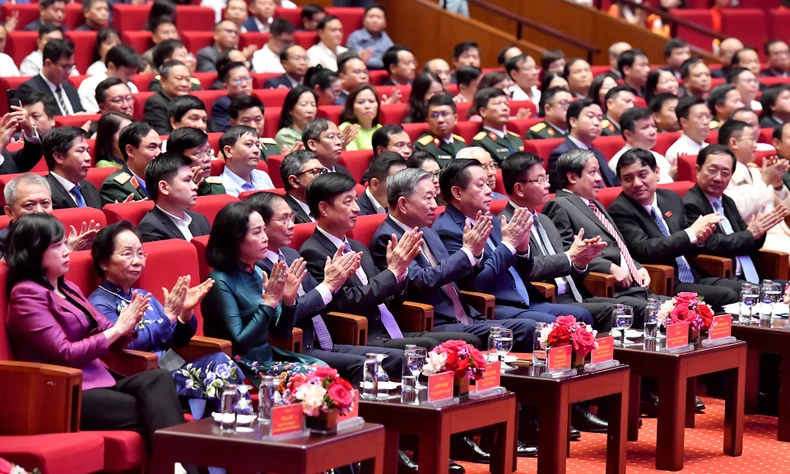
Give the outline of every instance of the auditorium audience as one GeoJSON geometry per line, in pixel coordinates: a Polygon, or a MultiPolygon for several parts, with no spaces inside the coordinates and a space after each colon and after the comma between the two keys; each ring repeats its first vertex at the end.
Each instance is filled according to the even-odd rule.
{"type": "Polygon", "coordinates": [[[452,84],[452,75],[449,64],[443,59],[439,58],[437,58],[426,61],[423,67],[423,72],[429,72],[435,74],[440,80],[445,89],[452,84]]]}
{"type": "MultiPolygon", "coordinates": [[[[121,44],[120,36],[116,30],[112,28],[99,29],[96,39],[96,45],[93,62],[86,71],[86,75],[90,76],[107,74],[106,56],[109,51],[114,47],[121,44]]],[[[139,67],[139,63],[136,65],[139,67]]]]}
{"type": "Polygon", "coordinates": [[[338,164],[344,143],[344,137],[334,123],[324,118],[319,118],[307,124],[303,132],[301,139],[304,149],[314,152],[323,165],[331,172],[338,172],[346,175],[351,176],[350,172],[344,167],[338,164]]]}
{"type": "Polygon", "coordinates": [[[87,132],[80,128],[63,126],[54,129],[42,139],[42,147],[45,161],[49,172],[45,178],[48,182],[52,193],[52,203],[53,209],[80,208],[89,207],[100,209],[104,206],[99,192],[94,185],[85,179],[91,166],[91,158],[87,141],[87,132]]]}
{"type": "Polygon", "coordinates": [[[382,69],[384,68],[382,59],[384,52],[394,44],[386,32],[386,19],[383,7],[374,3],[370,3],[365,8],[365,12],[362,20],[363,24],[362,28],[351,33],[346,41],[347,47],[358,52],[369,50],[369,58],[366,65],[371,69],[382,69]]]}
{"type": "Polygon", "coordinates": [[[275,136],[275,140],[278,146],[286,153],[290,150],[293,150],[294,145],[301,139],[305,126],[316,118],[317,112],[317,96],[315,92],[306,86],[300,85],[290,90],[285,98],[281,112],[279,123],[279,130],[275,136]]]}
{"type": "Polygon", "coordinates": [[[217,12],[216,21],[218,22],[222,19],[234,22],[239,28],[240,33],[246,33],[247,31],[244,26],[249,18],[247,1],[243,0],[227,0],[223,17],[221,10],[217,12]]]}
{"type": "Polygon", "coordinates": [[[282,151],[273,138],[263,136],[265,123],[264,116],[264,112],[265,108],[262,102],[256,96],[240,96],[232,99],[229,109],[230,123],[231,127],[238,125],[244,125],[255,129],[258,134],[260,143],[261,157],[265,161],[272,155],[281,155],[282,151]]]}
{"type": "Polygon", "coordinates": [[[220,146],[225,162],[224,170],[221,176],[223,185],[226,190],[227,194],[238,197],[242,192],[248,191],[274,189],[274,186],[268,174],[264,171],[257,169],[260,159],[260,151],[257,132],[253,128],[245,126],[233,126],[220,137],[220,146]]]}
{"type": "Polygon", "coordinates": [[[540,70],[535,61],[530,55],[520,55],[508,60],[506,64],[506,73],[513,83],[510,88],[510,92],[511,100],[531,100],[537,107],[540,102],[540,91],[538,88],[539,82],[540,70]]]}
{"type": "Polygon", "coordinates": [[[732,37],[725,39],[719,43],[718,50],[718,57],[721,68],[716,71],[712,71],[712,77],[722,78],[726,78],[732,65],[732,60],[736,53],[744,48],[743,44],[739,39],[732,37]]]}
{"type": "MultiPolygon", "coordinates": [[[[203,101],[196,97],[191,95],[187,95],[174,98],[168,105],[167,113],[169,118],[170,126],[172,131],[185,127],[193,127],[205,132],[208,127],[208,115],[203,101]]],[[[166,152],[166,141],[163,141],[162,148],[166,152]]]]}
{"type": "Polygon", "coordinates": [[[667,68],[659,68],[651,71],[648,75],[646,84],[644,97],[647,104],[649,104],[657,95],[667,93],[677,96],[679,87],[678,81],[671,70],[667,68]]]}
{"type": "Polygon", "coordinates": [[[414,149],[431,153],[440,163],[445,164],[456,156],[458,152],[466,146],[465,140],[452,132],[458,119],[456,104],[448,94],[438,94],[428,99],[427,122],[429,126],[429,130],[421,135],[414,143],[414,149]]]}
{"type": "Polygon", "coordinates": [[[732,59],[732,68],[741,67],[749,70],[757,76],[760,76],[761,65],[759,56],[756,50],[747,47],[741,49],[736,52],[732,59]]]}
{"type": "Polygon", "coordinates": [[[441,195],[440,184],[440,180],[441,168],[436,158],[431,153],[423,151],[415,151],[413,155],[407,160],[406,164],[407,168],[416,168],[425,171],[431,175],[431,179],[435,189],[434,198],[439,206],[444,206],[445,204],[441,195]]]}
{"type": "Polygon", "coordinates": [[[284,18],[276,18],[271,21],[268,41],[262,48],[254,53],[252,57],[252,68],[257,73],[284,73],[285,71],[281,62],[280,58],[282,51],[294,42],[294,37],[295,29],[293,24],[284,18]]]}
{"type": "Polygon", "coordinates": [[[606,95],[608,91],[618,86],[617,79],[610,72],[606,72],[599,75],[594,78],[591,83],[588,94],[587,96],[593,100],[596,104],[600,106],[603,111],[606,107],[606,95]]]}
{"type": "Polygon", "coordinates": [[[61,28],[64,30],[69,30],[63,23],[65,19],[66,7],[66,2],[63,0],[43,0],[38,3],[39,19],[29,23],[24,27],[24,31],[40,31],[42,26],[49,25],[61,28]]]}
{"type": "Polygon", "coordinates": [[[335,105],[344,105],[349,93],[355,88],[360,85],[369,83],[369,72],[367,67],[363,61],[355,55],[348,52],[338,56],[338,76],[341,80],[342,84],[342,90],[335,105]]]}
{"type": "Polygon", "coordinates": [[[278,77],[267,80],[264,84],[264,88],[286,88],[291,89],[303,84],[308,67],[307,57],[305,49],[297,44],[293,44],[284,47],[280,53],[280,59],[284,73],[283,75],[278,77]]]}
{"type": "Polygon", "coordinates": [[[453,51],[453,64],[455,71],[463,67],[472,67],[481,68],[481,54],[480,49],[477,43],[473,41],[465,41],[455,45],[453,51]]]}
{"type": "Polygon", "coordinates": [[[173,60],[163,64],[160,68],[160,71],[162,80],[161,85],[161,91],[157,92],[146,100],[143,114],[144,120],[150,124],[160,135],[168,135],[172,130],[172,126],[169,119],[168,108],[173,99],[176,97],[189,95],[191,90],[190,86],[191,74],[188,68],[183,62],[177,60],[173,60]]]}
{"type": "Polygon", "coordinates": [[[271,28],[275,20],[274,18],[275,10],[277,5],[275,0],[254,0],[250,2],[249,11],[251,15],[243,26],[247,32],[255,32],[266,33],[271,31],[271,28]]]}
{"type": "Polygon", "coordinates": [[[541,68],[546,75],[549,72],[562,75],[566,62],[565,53],[559,49],[549,50],[544,52],[541,58],[541,68]]]}
{"type": "Polygon", "coordinates": [[[472,109],[482,117],[482,130],[474,136],[470,146],[479,146],[488,151],[497,162],[501,162],[507,155],[516,151],[523,151],[524,142],[517,133],[507,130],[507,126],[510,116],[510,108],[508,102],[508,96],[504,90],[496,88],[484,88],[477,92],[472,109]]]}
{"type": "Polygon", "coordinates": [[[356,129],[356,133],[350,130],[348,133],[356,134],[354,138],[346,147],[346,151],[367,150],[372,149],[372,134],[382,126],[379,122],[380,108],[380,101],[375,87],[368,85],[359,86],[351,92],[341,112],[339,121],[341,122],[339,129],[341,133],[349,129],[356,129]]]}
{"type": "Polygon", "coordinates": [[[658,131],[651,110],[639,107],[634,107],[624,112],[622,118],[622,135],[626,144],[608,161],[609,168],[617,174],[617,170],[620,158],[631,149],[638,148],[650,152],[656,164],[655,168],[659,177],[659,183],[672,183],[677,173],[677,166],[672,166],[666,158],[653,150],[656,144],[658,131]]]}
{"type": "Polygon", "coordinates": [[[210,176],[212,162],[214,158],[214,152],[210,146],[208,136],[204,131],[191,127],[182,127],[174,131],[168,138],[168,150],[185,156],[191,159],[192,170],[196,172],[194,180],[198,183],[197,196],[226,194],[226,190],[222,184],[222,178],[218,176],[210,176]]]}
{"type": "Polygon", "coordinates": [[[683,86],[679,91],[679,95],[690,95],[705,99],[710,91],[711,87],[711,75],[708,67],[700,57],[692,57],[683,63],[681,70],[681,78],[683,81],[683,86]]]}
{"type": "Polygon", "coordinates": [[[746,68],[732,68],[727,78],[727,83],[734,85],[741,96],[741,100],[744,104],[757,112],[762,111],[762,107],[761,102],[755,99],[760,90],[760,84],[755,74],[746,68]]]}
{"type": "Polygon", "coordinates": [[[706,101],[708,107],[712,115],[712,119],[709,125],[710,129],[718,129],[729,119],[734,111],[740,108],[744,107],[739,91],[733,86],[729,84],[723,84],[713,88],[706,101]]]}
{"type": "Polygon", "coordinates": [[[190,73],[189,81],[191,90],[203,90],[199,80],[190,76],[196,72],[196,60],[194,55],[188,51],[182,42],[177,39],[163,41],[163,42],[156,46],[153,57],[155,67],[160,73],[152,79],[149,85],[149,91],[158,92],[162,90],[161,79],[161,70],[164,64],[171,61],[180,61],[186,66],[190,73]]]}
{"type": "Polygon", "coordinates": [[[387,214],[388,210],[387,185],[389,177],[401,170],[406,168],[406,162],[399,154],[392,152],[385,152],[374,157],[365,173],[364,179],[368,182],[365,190],[357,200],[357,205],[359,209],[359,216],[375,214],[387,214]]]}
{"type": "Polygon", "coordinates": [[[395,124],[391,124],[383,126],[372,135],[372,144],[374,156],[386,151],[392,151],[401,155],[404,159],[408,159],[414,151],[414,147],[411,142],[410,138],[408,134],[401,125],[395,124]]]}
{"type": "Polygon", "coordinates": [[[337,104],[342,92],[342,82],[336,72],[321,68],[314,71],[310,77],[308,87],[314,90],[318,98],[317,107],[333,106],[337,104]]]}
{"type": "Polygon", "coordinates": [[[618,57],[616,65],[619,72],[623,80],[623,84],[629,86],[638,93],[637,95],[644,97],[645,93],[645,88],[650,70],[650,66],[648,58],[642,50],[638,49],[629,49],[622,52],[618,57]]]}
{"type": "Polygon", "coordinates": [[[88,31],[103,32],[109,24],[110,14],[108,4],[108,0],[82,0],[83,14],[86,22],[75,29],[75,31],[88,31]]]}
{"type": "Polygon", "coordinates": [[[211,110],[212,128],[212,132],[223,132],[230,128],[230,121],[229,110],[232,99],[239,96],[251,96],[253,89],[253,79],[248,68],[243,63],[234,61],[229,63],[221,69],[219,76],[227,95],[219,98],[213,103],[211,110]]]}
{"type": "MultiPolygon", "coordinates": [[[[343,39],[343,23],[335,16],[329,15],[318,22],[317,30],[319,41],[317,44],[309,48],[306,53],[309,67],[320,65],[325,68],[337,71],[338,67],[337,60],[339,55],[349,50],[342,45],[343,39]]],[[[358,52],[362,58],[362,52],[358,52]]],[[[271,1],[269,0],[257,0],[260,1],[271,1]]]]}
{"type": "Polygon", "coordinates": [[[140,58],[136,51],[130,46],[120,44],[110,49],[106,54],[104,61],[106,65],[105,71],[92,75],[81,82],[78,91],[81,105],[87,113],[97,113],[102,112],[96,96],[96,90],[99,84],[108,78],[119,78],[128,88],[130,93],[135,94],[139,92],[133,81],[134,76],[139,73],[140,58]]]}
{"type": "Polygon", "coordinates": [[[427,120],[427,115],[428,101],[436,95],[444,93],[444,88],[439,78],[435,74],[427,72],[422,72],[415,77],[412,86],[408,103],[408,113],[403,123],[425,123],[427,120]]]}
{"type": "MultiPolygon", "coordinates": [[[[200,49],[196,54],[197,66],[197,72],[217,72],[216,65],[217,60],[220,54],[224,52],[237,47],[239,39],[239,26],[234,22],[227,20],[223,20],[215,25],[214,32],[213,44],[200,49]]],[[[261,1],[270,1],[268,0],[258,0],[261,1]]]]}
{"type": "Polygon", "coordinates": [[[762,106],[762,117],[760,123],[761,128],[774,128],[790,121],[790,85],[786,84],[775,84],[765,89],[760,98],[760,102],[762,106]]]}
{"type": "Polygon", "coordinates": [[[302,11],[300,15],[301,23],[300,31],[316,31],[318,23],[326,16],[326,11],[322,6],[315,4],[307,4],[302,6],[302,11]]]}
{"type": "Polygon", "coordinates": [[[676,112],[676,108],[679,101],[678,97],[673,94],[665,93],[656,95],[649,104],[650,109],[652,113],[659,132],[674,132],[680,130],[678,119],[676,112]]]}
{"type": "Polygon", "coordinates": [[[768,68],[760,75],[771,77],[788,77],[788,69],[790,69],[790,48],[786,42],[780,39],[774,39],[765,43],[764,48],[764,53],[768,60],[768,68]]]}
{"type": "Polygon", "coordinates": [[[153,20],[149,25],[152,36],[152,40],[155,45],[140,55],[144,65],[149,66],[152,74],[158,74],[158,70],[154,63],[154,52],[159,44],[168,40],[179,40],[179,33],[171,16],[160,16],[153,20]]]}
{"type": "MultiPolygon", "coordinates": [[[[34,76],[39,74],[43,67],[43,52],[46,45],[50,40],[64,40],[63,29],[61,26],[57,26],[53,24],[46,24],[38,28],[38,32],[37,49],[32,52],[25,57],[20,64],[19,71],[21,76],[34,76]]],[[[76,68],[72,68],[70,72],[70,76],[78,76],[79,72],[76,68]]]]}
{"type": "Polygon", "coordinates": [[[572,58],[567,61],[563,74],[568,83],[568,87],[577,98],[582,98],[588,95],[589,90],[593,77],[589,63],[583,59],[577,58],[572,58]]]}
{"type": "MultiPolygon", "coordinates": [[[[383,85],[387,86],[406,85],[411,85],[416,76],[417,62],[412,50],[403,45],[397,44],[392,46],[385,51],[382,59],[384,68],[388,74],[388,78],[384,81],[383,85]]],[[[439,83],[441,83],[438,77],[434,76],[439,83]]]]}
{"type": "Polygon", "coordinates": [[[677,160],[680,155],[695,155],[708,145],[706,142],[710,128],[711,114],[705,102],[702,98],[695,96],[686,96],[679,100],[675,110],[679,125],[682,131],[681,136],[669,148],[665,156],[672,166],[677,166],[677,160]]]}
{"type": "Polygon", "coordinates": [[[59,109],[58,115],[71,115],[84,112],[77,90],[69,83],[68,78],[74,68],[74,48],[72,43],[66,40],[52,39],[46,43],[43,49],[43,66],[40,73],[36,72],[34,76],[20,85],[17,92],[22,96],[34,92],[41,92],[53,98],[59,109]]]}
{"type": "Polygon", "coordinates": [[[618,85],[607,92],[605,98],[605,117],[601,124],[602,136],[616,136],[621,134],[620,120],[623,113],[628,110],[634,107],[637,94],[630,86],[624,85],[618,85]]]}
{"type": "Polygon", "coordinates": [[[315,222],[315,219],[310,212],[306,197],[306,188],[312,180],[328,171],[321,163],[313,152],[305,150],[297,150],[285,156],[280,166],[280,174],[286,193],[284,199],[293,212],[294,220],[296,224],[315,222]]]}
{"type": "Polygon", "coordinates": [[[526,140],[557,138],[562,138],[566,137],[568,133],[567,114],[568,107],[573,99],[569,90],[564,88],[550,88],[541,95],[541,101],[538,108],[539,109],[538,116],[544,120],[530,127],[526,134],[526,140]]]}
{"type": "Polygon", "coordinates": [[[665,62],[670,70],[672,71],[676,79],[681,79],[681,71],[683,63],[691,57],[690,46],[683,39],[677,38],[672,38],[665,43],[664,54],[665,62]]]}
{"type": "Polygon", "coordinates": [[[564,88],[569,90],[568,82],[562,74],[562,72],[557,73],[551,72],[547,72],[549,73],[544,73],[540,88],[542,94],[546,92],[550,88],[564,88]]]}
{"type": "Polygon", "coordinates": [[[123,129],[119,137],[119,148],[125,163],[121,168],[107,177],[101,187],[101,196],[104,204],[108,204],[132,200],[136,201],[149,199],[150,195],[145,186],[145,168],[153,159],[161,153],[161,142],[159,134],[146,122],[135,122],[123,129]]]}
{"type": "Polygon", "coordinates": [[[482,73],[480,69],[472,66],[463,67],[455,71],[455,76],[458,87],[458,94],[452,99],[457,103],[473,101],[478,89],[479,83],[482,77],[482,73]]]}
{"type": "Polygon", "coordinates": [[[754,151],[757,152],[776,152],[775,148],[769,143],[760,142],[761,128],[760,130],[759,119],[757,113],[748,107],[743,107],[734,111],[730,116],[730,120],[740,121],[746,123],[752,130],[755,144],[754,151]]]}
{"type": "Polygon", "coordinates": [[[95,147],[93,153],[96,168],[119,168],[123,166],[124,161],[119,146],[119,140],[120,132],[127,126],[134,122],[134,118],[129,115],[120,112],[110,111],[102,115],[98,122],[95,143],[95,147]]]}

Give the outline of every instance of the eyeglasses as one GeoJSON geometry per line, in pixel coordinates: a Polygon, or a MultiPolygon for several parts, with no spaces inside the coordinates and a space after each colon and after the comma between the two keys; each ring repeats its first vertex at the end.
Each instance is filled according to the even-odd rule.
{"type": "Polygon", "coordinates": [[[118,255],[123,259],[128,261],[132,261],[136,256],[140,260],[146,260],[149,255],[147,252],[138,251],[140,252],[133,252],[128,250],[118,253],[114,253],[114,255],[118,255]]]}
{"type": "Polygon", "coordinates": [[[732,171],[724,169],[710,168],[710,167],[705,169],[705,173],[712,178],[718,176],[716,175],[721,175],[722,179],[729,179],[732,175],[732,171]]]}
{"type": "Polygon", "coordinates": [[[240,85],[248,83],[252,81],[252,78],[248,76],[244,77],[241,77],[237,78],[232,82],[236,85],[240,85]]]}
{"type": "Polygon", "coordinates": [[[311,174],[315,177],[328,173],[330,171],[326,168],[322,167],[303,171],[299,173],[297,173],[297,176],[301,176],[301,175],[310,173],[311,174]]]}
{"type": "Polygon", "coordinates": [[[279,219],[275,219],[274,222],[278,222],[284,225],[287,225],[295,222],[296,218],[295,214],[291,213],[279,219]]]}
{"type": "Polygon", "coordinates": [[[544,184],[548,182],[549,182],[549,177],[544,175],[545,176],[540,176],[539,178],[530,180],[520,180],[516,182],[523,183],[533,183],[544,184]]]}
{"type": "Polygon", "coordinates": [[[289,59],[292,60],[299,62],[304,62],[308,61],[308,57],[305,55],[300,55],[298,56],[289,56],[289,59]]]}
{"type": "Polygon", "coordinates": [[[110,103],[116,105],[121,105],[125,103],[133,104],[134,102],[134,97],[131,95],[126,95],[128,96],[124,96],[116,97],[110,100],[110,103]]]}
{"type": "Polygon", "coordinates": [[[442,111],[440,112],[432,112],[430,115],[431,118],[436,119],[441,117],[442,118],[446,118],[452,115],[452,112],[446,111],[442,111]]]}
{"type": "Polygon", "coordinates": [[[68,71],[74,68],[75,66],[75,64],[67,64],[55,63],[55,64],[63,69],[65,70],[63,71],[68,71]]]}

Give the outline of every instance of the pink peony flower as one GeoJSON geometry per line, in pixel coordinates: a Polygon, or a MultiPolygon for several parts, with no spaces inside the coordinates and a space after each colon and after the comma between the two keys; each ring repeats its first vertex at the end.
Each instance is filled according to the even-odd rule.
{"type": "Polygon", "coordinates": [[[471,359],[473,361],[473,365],[477,368],[484,368],[487,364],[486,360],[482,353],[473,347],[470,351],[471,359]]]}
{"type": "Polygon", "coordinates": [[[314,373],[315,376],[321,378],[329,377],[333,377],[337,375],[337,370],[330,367],[322,366],[317,366],[316,370],[314,373]]]}
{"type": "Polygon", "coordinates": [[[443,343],[441,345],[442,348],[449,352],[459,352],[466,349],[468,345],[465,341],[459,340],[451,340],[443,343]]]}
{"type": "Polygon", "coordinates": [[[347,382],[345,383],[334,382],[328,387],[327,393],[333,404],[343,412],[350,408],[353,402],[353,398],[352,393],[347,382]]]}

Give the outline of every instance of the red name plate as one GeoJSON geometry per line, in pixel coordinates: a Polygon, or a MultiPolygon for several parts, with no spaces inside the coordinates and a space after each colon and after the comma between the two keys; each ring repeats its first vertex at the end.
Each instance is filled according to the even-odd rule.
{"type": "Polygon", "coordinates": [[[678,323],[667,326],[666,331],[666,347],[669,349],[680,347],[688,345],[689,331],[689,323],[678,323]]]}
{"type": "Polygon", "coordinates": [[[302,431],[303,427],[303,417],[302,404],[294,404],[272,408],[271,435],[275,436],[298,432],[302,431]]]}
{"type": "Polygon", "coordinates": [[[714,316],[712,324],[709,330],[709,339],[723,339],[731,336],[732,326],[732,315],[722,315],[720,316],[714,316]]]}
{"type": "Polygon", "coordinates": [[[596,364],[613,360],[614,352],[614,337],[612,336],[597,338],[598,348],[592,351],[591,362],[592,364],[596,364]]]}
{"type": "Polygon", "coordinates": [[[359,408],[359,390],[352,390],[353,402],[351,411],[344,415],[339,416],[340,420],[346,419],[353,418],[358,416],[359,408]]]}
{"type": "Polygon", "coordinates": [[[491,389],[500,386],[501,364],[499,361],[487,364],[484,370],[482,379],[477,380],[475,386],[478,391],[491,389]]]}
{"type": "Polygon", "coordinates": [[[547,365],[549,371],[570,369],[571,365],[572,347],[571,345],[564,345],[566,346],[552,347],[548,348],[548,358],[547,365]]]}
{"type": "Polygon", "coordinates": [[[454,374],[451,372],[443,372],[435,375],[428,376],[428,390],[427,397],[429,402],[433,402],[453,398],[453,382],[454,374]]]}

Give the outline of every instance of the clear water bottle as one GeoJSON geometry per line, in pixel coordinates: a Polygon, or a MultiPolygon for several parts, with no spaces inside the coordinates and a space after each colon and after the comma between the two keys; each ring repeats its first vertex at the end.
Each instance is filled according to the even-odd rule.
{"type": "Polygon", "coordinates": [[[753,285],[749,283],[743,283],[740,296],[739,315],[739,321],[743,323],[749,323],[755,310],[755,307],[758,301],[758,294],[757,296],[758,289],[753,285]]]}
{"type": "Polygon", "coordinates": [[[379,364],[377,368],[377,399],[389,399],[389,377],[383,367],[382,361],[385,355],[379,355],[379,364]]]}
{"type": "Polygon", "coordinates": [[[488,339],[488,343],[487,347],[488,351],[487,358],[488,362],[496,362],[499,358],[496,345],[497,337],[501,330],[501,327],[492,327],[489,334],[488,339]]]}
{"type": "Polygon", "coordinates": [[[378,371],[379,365],[378,358],[378,354],[372,353],[366,353],[366,359],[363,366],[363,378],[362,399],[376,399],[378,394],[378,371]]]}
{"type": "Polygon", "coordinates": [[[767,280],[763,280],[761,291],[761,302],[759,314],[759,318],[765,320],[770,320],[772,316],[774,300],[780,292],[776,290],[776,286],[772,280],[767,280]]]}

